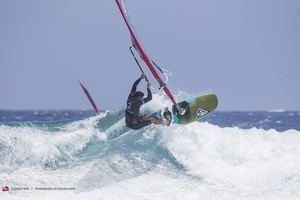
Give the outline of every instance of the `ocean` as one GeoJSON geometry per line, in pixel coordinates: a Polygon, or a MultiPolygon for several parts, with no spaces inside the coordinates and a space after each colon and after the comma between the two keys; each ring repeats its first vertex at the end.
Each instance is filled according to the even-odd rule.
{"type": "MultiPolygon", "coordinates": [[[[120,109],[113,111],[106,111],[97,116],[91,111],[78,111],[66,110],[56,111],[48,110],[34,111],[0,110],[0,188],[0,199],[24,200],[39,199],[73,199],[132,199],[195,200],[204,199],[209,200],[216,199],[229,200],[276,199],[295,200],[300,198],[300,111],[286,111],[282,110],[268,111],[239,112],[217,111],[203,121],[185,125],[173,125],[169,127],[157,126],[150,126],[137,131],[130,130],[124,126],[124,112],[120,109]]],[[[147,111],[153,104],[143,108],[147,111]]],[[[160,102],[153,102],[157,104],[165,105],[160,102]]]]}

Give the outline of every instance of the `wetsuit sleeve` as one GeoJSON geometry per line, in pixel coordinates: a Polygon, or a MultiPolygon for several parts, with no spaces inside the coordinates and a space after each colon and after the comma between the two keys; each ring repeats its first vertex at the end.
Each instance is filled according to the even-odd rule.
{"type": "Polygon", "coordinates": [[[146,98],[143,99],[144,103],[146,103],[152,100],[152,94],[150,89],[148,87],[147,89],[147,93],[148,93],[146,98]]]}
{"type": "Polygon", "coordinates": [[[134,83],[131,90],[130,95],[132,95],[136,92],[137,86],[141,80],[142,79],[137,79],[134,83]]]}

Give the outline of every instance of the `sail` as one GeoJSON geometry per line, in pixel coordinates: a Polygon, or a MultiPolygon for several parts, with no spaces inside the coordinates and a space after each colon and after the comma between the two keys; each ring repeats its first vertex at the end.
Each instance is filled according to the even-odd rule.
{"type": "Polygon", "coordinates": [[[89,92],[83,84],[79,81],[78,81],[82,89],[87,97],[93,108],[96,114],[99,114],[100,112],[92,97],[89,92]]]}
{"type": "Polygon", "coordinates": [[[130,22],[127,10],[125,6],[125,4],[123,0],[115,0],[123,18],[129,30],[132,42],[132,44],[136,50],[140,55],[140,56],[145,63],[148,67],[154,77],[158,82],[161,88],[162,88],[173,103],[174,104],[176,104],[175,100],[172,94],[155,69],[153,63],[142,46],[142,45],[134,31],[132,24],[130,22]]]}

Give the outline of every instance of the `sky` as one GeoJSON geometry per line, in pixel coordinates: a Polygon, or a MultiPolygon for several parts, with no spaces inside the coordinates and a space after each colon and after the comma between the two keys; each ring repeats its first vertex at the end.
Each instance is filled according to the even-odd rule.
{"type": "MultiPolygon", "coordinates": [[[[173,0],[125,0],[127,7],[133,25],[150,57],[160,65],[173,72],[167,85],[175,93],[182,91],[190,95],[200,95],[209,92],[216,93],[219,99],[219,110],[229,111],[262,110],[300,110],[300,0],[189,0],[185,1],[173,0]]],[[[125,107],[127,97],[132,84],[140,73],[128,49],[130,42],[129,33],[113,0],[0,0],[0,109],[92,109],[76,80],[81,80],[89,90],[100,108],[113,110],[125,107]]],[[[146,83],[141,83],[138,89],[145,91],[146,83]]],[[[152,80],[154,87],[158,87],[153,79],[152,80]]],[[[149,71],[145,72],[150,77],[149,71]]]]}

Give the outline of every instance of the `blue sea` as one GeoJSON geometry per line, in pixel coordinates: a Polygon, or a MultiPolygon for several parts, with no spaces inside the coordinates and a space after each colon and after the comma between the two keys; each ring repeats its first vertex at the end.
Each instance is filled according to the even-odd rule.
{"type": "Polygon", "coordinates": [[[180,200],[217,199],[228,200],[239,199],[281,199],[300,199],[300,111],[293,111],[227,112],[217,111],[202,121],[183,126],[179,125],[163,126],[150,126],[137,131],[130,130],[124,126],[124,113],[122,109],[114,111],[106,111],[97,116],[91,111],[81,111],[63,110],[59,111],[45,110],[20,111],[14,110],[0,110],[0,185],[3,190],[10,189],[6,191],[0,191],[0,199],[91,199],[176,199],[180,200]]]}
{"type": "MultiPolygon", "coordinates": [[[[222,111],[217,111],[212,114],[207,118],[206,118],[201,122],[207,122],[211,124],[216,125],[220,127],[235,127],[247,129],[251,128],[255,128],[267,130],[270,129],[274,129],[281,132],[286,130],[293,129],[300,131],[300,111],[293,111],[276,110],[272,111],[222,111]]],[[[90,110],[20,110],[21,111],[13,110],[0,110],[0,125],[17,126],[21,126],[30,124],[38,126],[41,125],[48,126],[52,126],[56,124],[61,124],[73,122],[95,116],[94,111],[90,110]]]]}

